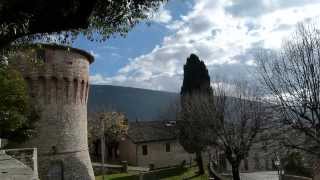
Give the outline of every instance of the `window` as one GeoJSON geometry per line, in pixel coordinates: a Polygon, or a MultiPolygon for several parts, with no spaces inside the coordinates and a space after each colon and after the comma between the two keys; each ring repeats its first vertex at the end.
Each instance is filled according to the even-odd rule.
{"type": "Polygon", "coordinates": [[[247,157],[245,160],[244,158],[244,167],[247,172],[249,169],[249,165],[247,157]]]}
{"type": "Polygon", "coordinates": [[[36,56],[37,60],[41,60],[41,61],[45,62],[45,50],[43,49],[38,49],[36,52],[36,56]]]}
{"type": "Polygon", "coordinates": [[[166,152],[170,152],[170,143],[166,143],[165,148],[166,146],[166,152]]]}
{"type": "Polygon", "coordinates": [[[148,153],[147,145],[143,145],[142,148],[142,153],[143,155],[147,155],[148,153]]]}

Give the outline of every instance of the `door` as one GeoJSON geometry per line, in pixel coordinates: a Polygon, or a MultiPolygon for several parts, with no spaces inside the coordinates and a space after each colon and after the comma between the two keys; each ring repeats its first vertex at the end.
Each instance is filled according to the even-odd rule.
{"type": "Polygon", "coordinates": [[[48,180],[63,180],[63,166],[62,162],[52,162],[49,167],[48,174],[48,180]]]}

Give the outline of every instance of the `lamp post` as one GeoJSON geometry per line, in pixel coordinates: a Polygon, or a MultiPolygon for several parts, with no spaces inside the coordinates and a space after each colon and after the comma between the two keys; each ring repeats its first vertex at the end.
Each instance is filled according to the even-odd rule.
{"type": "Polygon", "coordinates": [[[279,180],[282,180],[282,169],[281,160],[277,154],[276,158],[275,162],[274,162],[276,167],[277,167],[278,172],[279,180]]]}

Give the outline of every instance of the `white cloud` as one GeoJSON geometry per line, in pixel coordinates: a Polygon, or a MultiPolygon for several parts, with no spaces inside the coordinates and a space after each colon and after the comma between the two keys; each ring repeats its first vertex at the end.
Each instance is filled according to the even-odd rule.
{"type": "MultiPolygon", "coordinates": [[[[315,18],[320,16],[320,3],[316,3],[306,0],[307,4],[302,4],[295,0],[291,3],[281,3],[280,0],[264,0],[264,4],[260,4],[263,11],[258,15],[254,12],[246,14],[242,14],[245,9],[236,9],[235,3],[229,0],[195,0],[195,4],[191,11],[181,17],[181,20],[172,20],[171,15],[165,22],[169,23],[165,26],[172,30],[172,34],[164,37],[162,43],[158,45],[150,52],[134,58],[113,77],[110,77],[112,84],[123,85],[162,90],[179,91],[182,82],[183,66],[188,56],[192,53],[197,54],[206,64],[211,75],[215,75],[224,76],[230,78],[252,78],[251,70],[255,68],[255,63],[252,54],[256,48],[269,48],[276,49],[280,47],[283,39],[291,33],[294,27],[297,22],[315,18]],[[236,16],[234,10],[238,10],[236,16]]],[[[241,1],[241,3],[247,3],[247,1],[241,1]]],[[[167,12],[163,8],[161,12],[167,12]]],[[[238,8],[246,5],[241,4],[238,8]]],[[[256,11],[253,9],[247,9],[249,10],[256,11]]]]}
{"type": "Polygon", "coordinates": [[[306,5],[316,3],[320,1],[316,0],[232,0],[227,3],[226,2],[225,9],[226,11],[234,16],[245,17],[255,17],[259,16],[273,12],[277,10],[282,10],[288,8],[305,6],[306,5]]]}
{"type": "Polygon", "coordinates": [[[166,9],[165,8],[164,6],[160,6],[160,8],[156,11],[150,12],[149,16],[151,20],[152,21],[158,23],[165,23],[165,24],[170,22],[172,19],[172,17],[170,11],[166,9]]]}
{"type": "Polygon", "coordinates": [[[178,30],[183,24],[183,22],[178,20],[176,20],[172,22],[171,23],[166,25],[167,28],[171,30],[178,30]]]}
{"type": "Polygon", "coordinates": [[[91,75],[90,78],[90,83],[93,84],[108,84],[112,82],[112,79],[102,76],[104,75],[98,74],[94,74],[96,75],[91,75]]]}

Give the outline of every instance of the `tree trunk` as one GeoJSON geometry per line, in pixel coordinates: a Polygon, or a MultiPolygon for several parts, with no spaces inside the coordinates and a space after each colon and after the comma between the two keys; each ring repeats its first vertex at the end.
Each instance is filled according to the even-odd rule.
{"type": "Polygon", "coordinates": [[[318,159],[314,164],[313,171],[314,169],[314,175],[313,179],[316,180],[320,180],[320,159],[318,159]]]}
{"type": "Polygon", "coordinates": [[[240,164],[235,164],[237,163],[233,164],[232,165],[232,170],[233,180],[240,180],[239,165],[240,164]]]}
{"type": "Polygon", "coordinates": [[[208,165],[209,177],[213,177],[214,179],[215,180],[222,180],[221,176],[220,178],[219,176],[215,171],[211,161],[210,161],[208,165]]]}
{"type": "Polygon", "coordinates": [[[203,161],[201,152],[196,152],[196,159],[199,170],[198,173],[200,175],[204,174],[204,172],[203,161]]]}

